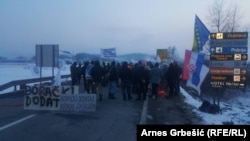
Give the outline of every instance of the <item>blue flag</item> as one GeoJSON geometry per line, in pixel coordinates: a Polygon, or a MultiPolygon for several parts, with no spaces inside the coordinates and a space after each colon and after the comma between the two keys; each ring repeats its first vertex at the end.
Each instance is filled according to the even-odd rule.
{"type": "Polygon", "coordinates": [[[209,38],[210,33],[206,26],[204,25],[197,15],[195,17],[194,33],[194,38],[192,51],[200,53],[198,52],[202,51],[203,46],[204,46],[209,38]]]}

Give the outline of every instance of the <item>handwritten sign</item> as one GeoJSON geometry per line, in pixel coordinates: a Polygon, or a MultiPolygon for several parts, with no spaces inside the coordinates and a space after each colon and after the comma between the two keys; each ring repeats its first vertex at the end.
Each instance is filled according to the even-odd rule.
{"type": "Polygon", "coordinates": [[[24,105],[24,109],[37,110],[46,110],[63,111],[78,112],[91,111],[95,111],[96,107],[96,95],[94,94],[79,94],[80,88],[76,86],[72,87],[72,86],[32,86],[27,85],[25,88],[24,105]]]}

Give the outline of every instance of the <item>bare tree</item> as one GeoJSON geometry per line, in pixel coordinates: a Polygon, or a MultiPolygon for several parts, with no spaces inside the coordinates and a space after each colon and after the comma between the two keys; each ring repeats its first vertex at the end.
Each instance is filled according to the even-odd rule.
{"type": "Polygon", "coordinates": [[[209,12],[208,19],[210,24],[212,28],[216,30],[216,32],[232,32],[236,31],[240,29],[240,24],[241,24],[240,20],[242,19],[243,15],[242,13],[241,15],[240,8],[236,5],[232,5],[234,4],[226,5],[228,4],[224,3],[224,0],[215,0],[213,4],[213,5],[210,6],[208,10],[209,12]]]}
{"type": "MultiPolygon", "coordinates": [[[[225,0],[214,0],[214,3],[208,7],[208,13],[209,11],[207,18],[208,18],[209,24],[212,28],[211,32],[212,31],[217,32],[232,32],[239,31],[242,29],[243,31],[247,31],[247,27],[243,27],[243,26],[241,21],[243,17],[243,13],[239,10],[242,10],[236,5],[231,4],[233,3],[228,4],[223,1],[225,0]]],[[[206,44],[203,49],[203,53],[207,55],[210,55],[210,45],[208,44],[206,44]]]]}

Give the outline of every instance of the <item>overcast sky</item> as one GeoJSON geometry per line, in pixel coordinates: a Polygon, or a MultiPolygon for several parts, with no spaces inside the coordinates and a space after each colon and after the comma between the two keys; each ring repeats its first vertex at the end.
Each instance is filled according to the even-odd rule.
{"type": "MultiPolygon", "coordinates": [[[[184,49],[192,49],[195,13],[210,30],[208,22],[208,7],[212,5],[215,0],[0,0],[0,56],[21,56],[26,55],[31,56],[35,56],[35,44],[59,44],[60,50],[65,50],[74,53],[85,52],[99,54],[101,48],[106,48],[115,47],[117,50],[117,54],[136,53],[156,54],[156,49],[168,48],[170,46],[176,46],[179,56],[184,56],[184,49]]],[[[233,4],[239,6],[244,14],[243,24],[249,27],[250,21],[250,0],[232,0],[233,4]]],[[[224,1],[230,4],[230,0],[224,1]]]]}

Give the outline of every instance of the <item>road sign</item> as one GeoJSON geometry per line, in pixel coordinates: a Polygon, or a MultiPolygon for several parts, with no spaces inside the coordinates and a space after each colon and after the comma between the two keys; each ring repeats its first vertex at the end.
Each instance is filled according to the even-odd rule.
{"type": "Polygon", "coordinates": [[[227,32],[229,33],[225,32],[227,33],[211,33],[210,35],[210,39],[247,39],[248,37],[248,32],[227,32]]]}
{"type": "Polygon", "coordinates": [[[245,76],[247,75],[211,75],[210,77],[211,81],[228,81],[231,82],[229,81],[234,82],[245,82],[247,77],[245,76]]]}
{"type": "Polygon", "coordinates": [[[210,50],[212,54],[228,54],[241,53],[245,54],[248,53],[248,48],[246,47],[210,47],[210,50]]]}
{"type": "Polygon", "coordinates": [[[209,71],[211,75],[246,75],[247,70],[245,69],[247,68],[210,68],[209,71]]]}
{"type": "Polygon", "coordinates": [[[231,60],[227,61],[209,61],[209,67],[214,68],[245,68],[247,65],[247,61],[240,61],[231,60]]]}
{"type": "Polygon", "coordinates": [[[217,81],[212,81],[211,84],[212,87],[215,88],[223,88],[221,87],[228,88],[246,88],[246,82],[231,82],[217,81]]]}
{"type": "Polygon", "coordinates": [[[245,54],[210,54],[210,60],[224,61],[227,60],[247,60],[247,56],[249,55],[245,54]]]}
{"type": "Polygon", "coordinates": [[[210,68],[210,72],[211,86],[215,88],[221,87],[232,88],[245,88],[246,81],[247,77],[246,78],[247,69],[246,71],[248,56],[248,32],[228,32],[224,33],[211,33],[210,36],[210,52],[211,50],[209,66],[210,68]]]}
{"type": "Polygon", "coordinates": [[[213,47],[224,47],[228,46],[233,47],[247,47],[248,43],[248,40],[246,39],[229,39],[231,40],[227,39],[223,39],[219,40],[215,39],[210,39],[210,46],[213,47]]]}

